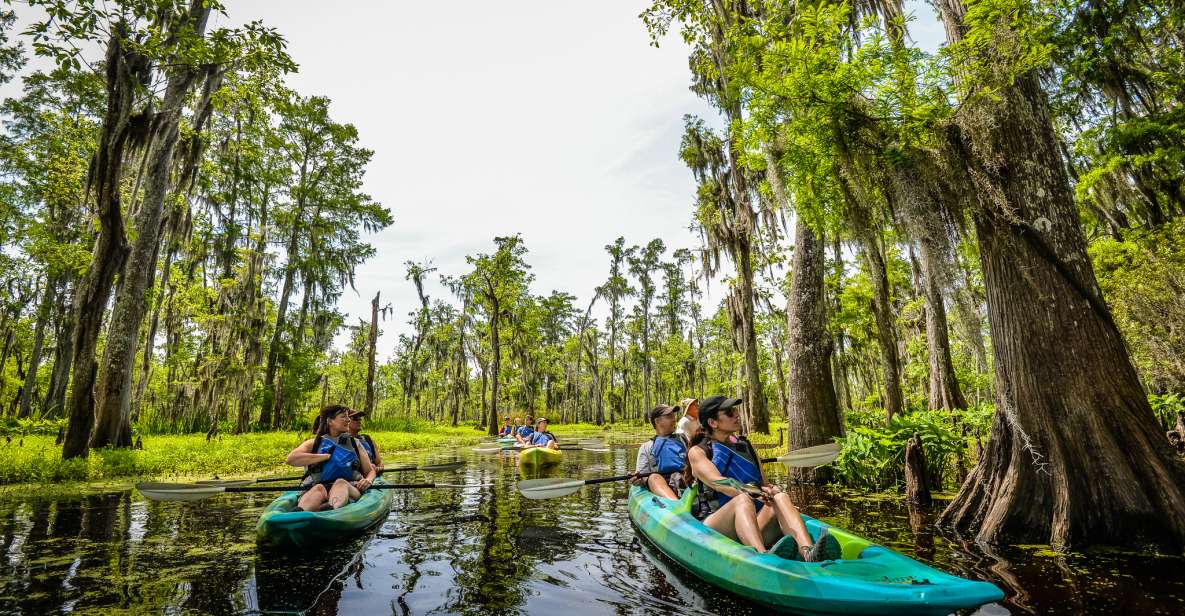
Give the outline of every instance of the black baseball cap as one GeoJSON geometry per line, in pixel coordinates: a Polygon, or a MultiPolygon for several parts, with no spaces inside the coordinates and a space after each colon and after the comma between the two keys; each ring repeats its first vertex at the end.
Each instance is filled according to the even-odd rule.
{"type": "Polygon", "coordinates": [[[699,405],[699,421],[702,427],[709,428],[708,420],[716,418],[720,412],[743,404],[743,400],[739,398],[728,398],[724,396],[713,396],[701,401],[699,405]]]}
{"type": "Polygon", "coordinates": [[[649,414],[649,419],[653,426],[656,420],[656,419],[662,416],[675,413],[681,410],[679,406],[673,406],[665,404],[659,404],[652,409],[649,414]]]}

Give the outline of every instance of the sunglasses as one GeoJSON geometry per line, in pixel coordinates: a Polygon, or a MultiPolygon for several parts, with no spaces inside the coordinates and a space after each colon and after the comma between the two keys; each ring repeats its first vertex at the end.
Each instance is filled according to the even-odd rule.
{"type": "Polygon", "coordinates": [[[720,411],[720,414],[723,414],[731,418],[735,418],[737,413],[736,406],[728,409],[720,411]]]}

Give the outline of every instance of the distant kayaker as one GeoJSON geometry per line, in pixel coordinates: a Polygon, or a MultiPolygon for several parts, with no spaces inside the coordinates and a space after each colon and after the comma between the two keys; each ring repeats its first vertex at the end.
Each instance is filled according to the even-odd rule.
{"type": "Polygon", "coordinates": [[[699,431],[698,412],[699,401],[694,398],[689,398],[681,401],[679,407],[683,408],[683,416],[679,419],[674,432],[683,436],[689,443],[699,431]]]}
{"type": "Polygon", "coordinates": [[[630,483],[645,486],[654,494],[669,499],[676,499],[681,491],[687,486],[683,472],[686,465],[686,457],[689,444],[681,435],[674,433],[675,423],[675,415],[680,408],[660,403],[650,411],[649,418],[656,433],[653,438],[643,443],[638,451],[635,468],[635,475],[650,474],[645,478],[637,477],[630,483]]]}
{"type": "Polygon", "coordinates": [[[503,417],[503,424],[499,432],[499,436],[503,437],[511,435],[513,429],[510,423],[509,417],[503,417]]]}
{"type": "Polygon", "coordinates": [[[704,400],[699,409],[699,422],[703,430],[694,443],[688,454],[691,469],[698,483],[699,493],[692,513],[708,526],[761,552],[765,552],[767,542],[783,535],[771,551],[784,558],[812,562],[837,559],[840,555],[840,547],[836,539],[823,530],[818,544],[813,544],[801,515],[786,493],[766,481],[756,451],[746,438],[736,435],[741,430],[737,411],[743,400],[714,396],[704,400]],[[742,490],[713,483],[726,478],[757,486],[762,493],[757,504],[742,490]]]}
{"type": "Polygon", "coordinates": [[[556,450],[559,450],[558,441],[554,435],[548,431],[548,419],[541,417],[535,422],[535,428],[524,441],[524,448],[539,447],[545,447],[556,450]]]}
{"type": "Polygon", "coordinates": [[[378,467],[382,466],[381,455],[376,444],[370,435],[360,433],[361,425],[361,418],[367,416],[366,411],[352,411],[350,415],[349,432],[359,443],[366,451],[370,458],[372,465],[378,467]]]}
{"type": "Polygon", "coordinates": [[[330,405],[322,408],[319,417],[319,432],[316,436],[303,442],[288,454],[286,461],[289,465],[306,467],[304,485],[313,485],[298,500],[297,508],[306,511],[319,511],[327,501],[332,508],[337,509],[358,498],[374,481],[377,472],[365,449],[357,446],[357,441],[349,434],[350,408],[339,405],[330,405]]]}

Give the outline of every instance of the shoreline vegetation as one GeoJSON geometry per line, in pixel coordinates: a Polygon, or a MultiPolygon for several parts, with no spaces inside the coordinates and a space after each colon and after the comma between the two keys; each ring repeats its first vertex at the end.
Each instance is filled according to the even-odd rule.
{"type": "MultiPolygon", "coordinates": [[[[54,436],[30,434],[5,443],[0,439],[0,490],[39,484],[48,485],[112,482],[131,479],[162,478],[258,477],[298,470],[283,463],[287,453],[311,434],[305,432],[278,431],[260,433],[226,434],[207,442],[204,434],[170,435],[142,435],[143,449],[96,449],[87,458],[61,459],[61,447],[54,445],[54,436]]],[[[388,460],[403,454],[439,447],[469,448],[488,436],[475,425],[445,426],[417,422],[404,425],[403,429],[368,431],[388,460]]],[[[624,422],[612,425],[575,424],[557,427],[554,431],[560,439],[603,437],[610,443],[639,442],[649,434],[648,427],[624,422]]]]}

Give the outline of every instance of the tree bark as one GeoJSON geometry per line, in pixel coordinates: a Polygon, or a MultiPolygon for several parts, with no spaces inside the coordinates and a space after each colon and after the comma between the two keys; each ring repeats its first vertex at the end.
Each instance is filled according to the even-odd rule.
{"type": "MultiPolygon", "coordinates": [[[[137,216],[135,241],[122,275],[105,342],[104,357],[95,394],[96,422],[88,444],[92,448],[109,446],[131,447],[130,406],[132,387],[132,377],[140,331],[149,305],[146,292],[155,273],[163,211],[170,184],[175,147],[180,137],[180,121],[185,100],[199,76],[198,68],[182,66],[171,71],[161,109],[154,119],[155,125],[144,201],[137,216]]],[[[203,35],[211,8],[201,0],[193,0],[181,27],[193,29],[192,34],[200,39],[203,35]]]]}
{"type": "MultiPolygon", "coordinates": [[[[827,326],[824,257],[825,245],[803,221],[800,215],[795,226],[795,239],[789,299],[787,307],[789,383],[788,434],[787,448],[791,450],[833,442],[834,438],[843,434],[831,371],[832,341],[827,326]]],[[[827,481],[831,472],[824,467],[817,469],[793,469],[791,477],[801,481],[827,481]]]]}
{"type": "Polygon", "coordinates": [[[105,65],[108,103],[96,153],[92,162],[89,185],[95,189],[100,231],[95,242],[91,263],[75,294],[75,327],[72,333],[73,361],[73,385],[68,406],[68,425],[63,445],[63,459],[86,456],[89,452],[88,443],[94,419],[94,386],[97,367],[95,353],[106,306],[116,274],[121,270],[127,251],[121,203],[121,179],[132,106],[140,84],[147,81],[150,72],[148,60],[136,52],[122,48],[122,41],[126,34],[126,24],[116,23],[109,41],[105,65]]]}
{"type": "Polygon", "coordinates": [[[30,351],[29,366],[23,386],[18,417],[27,418],[32,415],[32,403],[43,350],[46,327],[50,319],[53,299],[57,296],[60,279],[55,275],[49,275],[36,313],[33,344],[30,351]]]}
{"type": "MultiPolygon", "coordinates": [[[[1185,465],[1173,455],[1154,417],[1119,332],[1099,292],[1078,219],[1078,211],[1057,148],[1044,94],[1034,74],[1025,74],[998,92],[999,102],[977,101],[961,108],[961,134],[954,144],[985,202],[975,218],[993,342],[997,399],[990,438],[980,462],[942,516],[942,523],[986,541],[1048,542],[1060,547],[1097,543],[1124,544],[1152,541],[1178,551],[1185,546],[1185,465]]],[[[945,0],[940,8],[949,32],[961,33],[960,11],[959,0],[945,0]]]]}
{"type": "Polygon", "coordinates": [[[499,428],[498,417],[499,389],[500,363],[500,353],[499,324],[500,306],[492,288],[493,282],[487,282],[491,286],[490,293],[493,308],[490,320],[490,337],[492,354],[491,371],[491,399],[488,418],[488,435],[496,436],[499,428]]]}
{"type": "Polygon", "coordinates": [[[260,424],[265,429],[272,425],[272,410],[275,400],[275,383],[277,366],[282,344],[282,339],[285,328],[289,301],[292,290],[296,268],[294,261],[298,247],[298,237],[299,228],[298,221],[294,221],[294,225],[287,246],[287,264],[279,302],[277,306],[277,314],[274,332],[269,346],[267,364],[264,383],[265,399],[261,409],[260,424]]]}
{"type": "Polygon", "coordinates": [[[375,360],[378,332],[378,315],[380,294],[376,292],[376,294],[371,303],[372,312],[371,325],[368,343],[368,368],[367,373],[365,405],[364,409],[368,416],[373,417],[374,407],[374,394],[375,360]]]}
{"type": "Polygon", "coordinates": [[[55,335],[54,363],[43,406],[43,419],[55,419],[63,412],[66,402],[66,394],[71,371],[73,354],[72,335],[74,328],[73,294],[72,276],[67,275],[56,298],[55,335]]]}
{"type": "Polygon", "coordinates": [[[905,450],[905,464],[906,498],[907,502],[922,505],[931,505],[931,497],[928,473],[924,452],[919,435],[915,432],[907,442],[905,450]]]}
{"type": "Polygon", "coordinates": [[[877,327],[877,340],[880,353],[880,364],[884,397],[883,401],[887,421],[904,412],[904,404],[900,381],[900,369],[896,329],[892,310],[886,264],[879,243],[871,229],[866,227],[861,232],[862,251],[867,267],[867,272],[873,287],[873,296],[872,307],[877,327]]]}
{"type": "Polygon", "coordinates": [[[965,409],[967,405],[956,377],[952,360],[946,310],[944,303],[940,258],[931,240],[924,237],[919,240],[925,302],[927,344],[929,359],[929,399],[928,408],[950,410],[965,409]]]}

